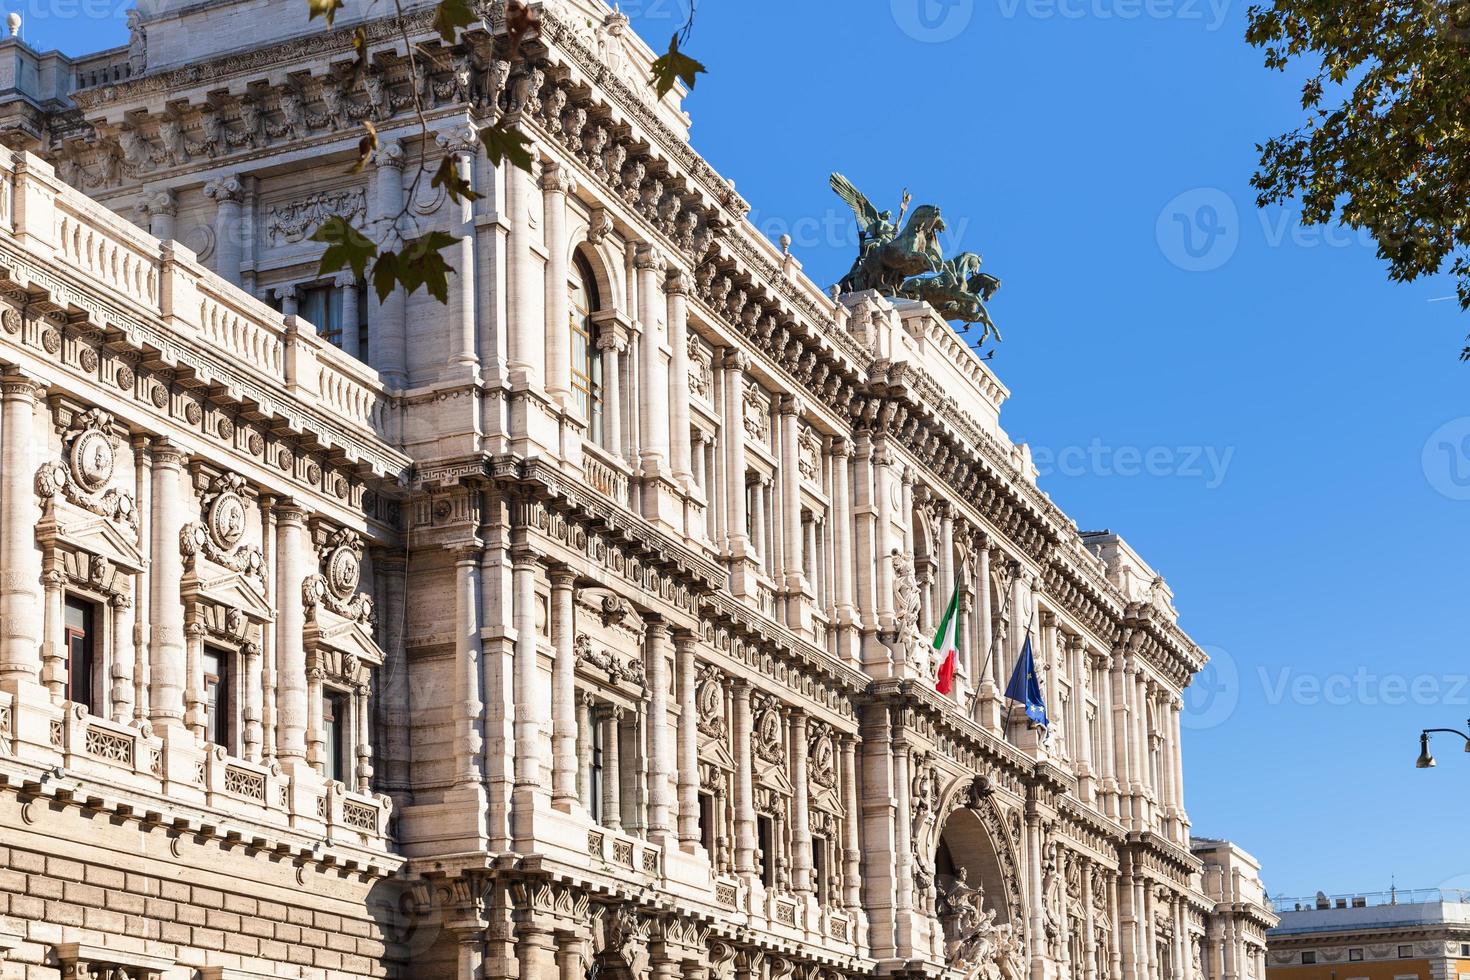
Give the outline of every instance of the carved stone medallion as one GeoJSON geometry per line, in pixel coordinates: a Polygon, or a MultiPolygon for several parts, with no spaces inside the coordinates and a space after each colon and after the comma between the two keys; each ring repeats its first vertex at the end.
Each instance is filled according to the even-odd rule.
{"type": "Polygon", "coordinates": [[[340,599],[347,599],[355,592],[360,580],[360,560],[355,550],[344,544],[334,549],[327,561],[327,575],[329,587],[340,599]]]}
{"type": "Polygon", "coordinates": [[[242,497],[234,491],[227,491],[219,494],[210,506],[207,515],[208,529],[218,547],[225,550],[233,549],[244,534],[246,517],[246,506],[242,497]]]}
{"type": "Polygon", "coordinates": [[[112,476],[115,465],[115,454],[110,438],[100,430],[92,429],[81,434],[73,444],[69,460],[73,479],[87,492],[95,492],[105,486],[112,476]]]}

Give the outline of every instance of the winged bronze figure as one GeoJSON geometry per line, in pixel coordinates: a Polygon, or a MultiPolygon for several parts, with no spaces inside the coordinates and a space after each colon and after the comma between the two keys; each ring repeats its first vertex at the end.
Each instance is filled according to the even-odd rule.
{"type": "Polygon", "coordinates": [[[859,231],[859,255],[838,286],[843,293],[872,289],[885,295],[929,302],[946,320],[983,324],[981,344],[992,335],[1001,338],[984,305],[998,289],[1001,281],[988,273],[980,273],[980,255],[966,251],[946,261],[937,236],[945,227],[939,207],[927,204],[917,206],[900,229],[890,210],[879,211],[865,195],[840,173],[830,174],[829,185],[853,212],[859,231]]]}

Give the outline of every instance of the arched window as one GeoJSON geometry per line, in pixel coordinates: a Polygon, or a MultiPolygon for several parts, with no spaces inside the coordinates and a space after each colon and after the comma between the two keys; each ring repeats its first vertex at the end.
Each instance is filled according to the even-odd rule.
{"type": "Polygon", "coordinates": [[[591,315],[600,307],[597,286],[591,268],[583,256],[577,255],[574,260],[573,277],[569,286],[571,381],[573,398],[578,409],[588,424],[588,438],[599,446],[604,443],[603,368],[598,329],[591,315]]]}

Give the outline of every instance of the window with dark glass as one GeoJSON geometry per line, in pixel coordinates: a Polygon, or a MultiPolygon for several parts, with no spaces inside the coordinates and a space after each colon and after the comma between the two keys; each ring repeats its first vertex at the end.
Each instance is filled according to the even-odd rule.
{"type": "Polygon", "coordinates": [[[604,795],[604,725],[594,723],[591,727],[591,757],[589,761],[589,798],[588,803],[589,811],[599,823],[602,818],[602,810],[604,795]]]}
{"type": "Polygon", "coordinates": [[[347,781],[345,777],[348,770],[346,755],[347,746],[346,731],[348,702],[346,693],[335,691],[326,691],[322,699],[322,717],[324,741],[324,774],[328,779],[343,782],[347,781]]]}
{"type": "Polygon", "coordinates": [[[812,864],[815,889],[815,893],[819,903],[823,905],[829,904],[829,844],[826,838],[820,835],[814,835],[812,839],[812,864]]]}
{"type": "Polygon", "coordinates": [[[1301,961],[1303,965],[1312,965],[1316,963],[1316,951],[1304,951],[1301,955],[1301,961]]]}
{"type": "Polygon", "coordinates": [[[698,812],[700,840],[707,853],[714,854],[714,808],[715,800],[713,794],[706,792],[700,792],[698,796],[699,808],[698,812]]]}
{"type": "Polygon", "coordinates": [[[238,750],[234,737],[233,714],[233,679],[232,661],[229,652],[215,647],[204,647],[203,662],[206,740],[223,747],[229,752],[237,754],[238,750]]]}
{"type": "Polygon", "coordinates": [[[769,888],[775,885],[774,823],[771,817],[763,815],[757,815],[757,844],[759,851],[761,878],[764,885],[769,888]]]}
{"type": "Polygon", "coordinates": [[[67,661],[66,699],[72,702],[85,705],[91,713],[99,715],[105,713],[99,697],[100,687],[96,681],[100,659],[100,617],[97,604],[74,596],[67,596],[65,604],[65,638],[67,661]]]}
{"type": "Polygon", "coordinates": [[[579,255],[575,259],[572,279],[569,286],[571,381],[574,403],[588,424],[588,439],[601,446],[604,440],[603,365],[597,326],[591,316],[599,307],[596,283],[589,264],[579,255]]]}
{"type": "Polygon", "coordinates": [[[299,315],[314,325],[319,336],[338,347],[342,346],[344,325],[342,318],[343,311],[342,290],[335,285],[306,286],[300,290],[298,306],[299,315]]]}

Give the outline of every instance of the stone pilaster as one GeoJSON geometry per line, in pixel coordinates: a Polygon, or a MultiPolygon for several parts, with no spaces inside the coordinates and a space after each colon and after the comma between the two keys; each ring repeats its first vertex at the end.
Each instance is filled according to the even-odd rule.
{"type": "Polygon", "coordinates": [[[152,620],[150,631],[150,718],[155,728],[183,725],[185,720],[186,648],[184,609],[179,589],[184,574],[179,539],[180,529],[186,520],[183,479],[184,455],[173,445],[164,440],[155,440],[151,447],[151,470],[153,479],[152,544],[149,574],[151,586],[150,609],[152,620]]]}
{"type": "Polygon", "coordinates": [[[679,707],[678,738],[678,835],[682,849],[693,852],[698,846],[700,840],[699,809],[700,775],[698,762],[697,671],[695,656],[696,636],[684,629],[674,633],[677,694],[679,707]]]}
{"type": "Polygon", "coordinates": [[[558,809],[569,811],[578,804],[577,767],[578,722],[576,706],[574,639],[575,634],[573,593],[576,576],[570,569],[551,570],[551,631],[555,654],[552,676],[553,762],[552,775],[552,802],[558,809]]]}
{"type": "Polygon", "coordinates": [[[567,196],[575,187],[575,182],[565,168],[555,164],[548,164],[543,167],[540,179],[543,201],[543,234],[547,255],[545,271],[545,333],[546,393],[554,404],[568,409],[571,399],[570,319],[568,293],[570,251],[567,233],[567,196]]]}
{"type": "Polygon", "coordinates": [[[242,204],[244,193],[242,181],[237,176],[224,176],[210,181],[204,185],[203,192],[216,206],[213,228],[215,240],[213,265],[216,273],[230,282],[240,286],[242,279],[242,261],[244,234],[242,223],[242,204]]]}
{"type": "MultiPolygon", "coordinates": [[[[368,322],[370,359],[388,387],[400,389],[407,385],[406,312],[406,297],[401,286],[396,288],[388,297],[378,303],[375,293],[370,305],[368,322]]],[[[397,236],[405,203],[404,176],[405,154],[402,145],[396,141],[389,141],[380,146],[373,158],[373,179],[375,198],[374,219],[381,222],[386,235],[397,236]]]]}
{"type": "Polygon", "coordinates": [[[4,559],[0,567],[0,689],[15,691],[18,685],[39,682],[41,669],[39,606],[40,602],[41,559],[35,543],[35,526],[40,516],[33,484],[36,462],[32,449],[38,442],[34,420],[35,405],[43,389],[30,380],[11,374],[0,380],[0,455],[0,499],[6,503],[0,514],[0,550],[4,559]]]}
{"type": "Polygon", "coordinates": [[[305,613],[302,601],[302,584],[311,570],[311,549],[306,523],[306,511],[288,499],[279,505],[276,512],[278,569],[276,718],[278,726],[277,741],[277,757],[285,764],[307,762],[306,730],[309,712],[304,644],[305,613]]]}

